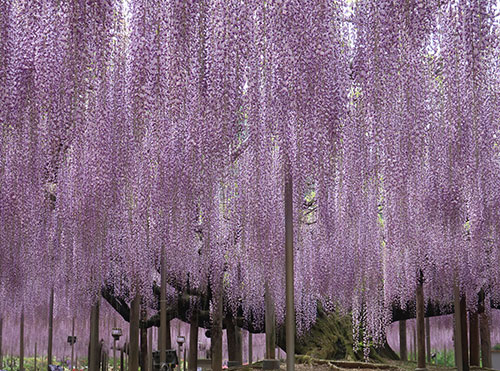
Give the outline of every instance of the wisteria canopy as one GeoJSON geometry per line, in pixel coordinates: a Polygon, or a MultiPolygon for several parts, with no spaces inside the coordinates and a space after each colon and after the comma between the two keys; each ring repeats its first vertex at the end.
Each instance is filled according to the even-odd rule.
{"type": "Polygon", "coordinates": [[[0,0],[0,314],[19,313],[21,307],[33,308],[33,297],[44,303],[54,287],[58,306],[75,313],[92,303],[105,285],[127,302],[138,292],[153,303],[152,284],[159,281],[160,251],[164,245],[169,282],[176,282],[176,287],[213,292],[223,280],[224,311],[242,310],[246,319],[263,322],[265,288],[273,296],[278,324],[284,321],[285,266],[284,187],[286,177],[293,180],[295,276],[295,305],[299,333],[314,323],[318,302],[326,309],[339,308],[353,313],[355,324],[362,321],[365,335],[378,338],[390,319],[391,308],[413,302],[418,279],[422,273],[426,298],[445,305],[453,302],[453,287],[456,282],[473,306],[481,289],[492,302],[500,302],[500,52],[499,9],[495,0],[266,0],[0,0]]]}

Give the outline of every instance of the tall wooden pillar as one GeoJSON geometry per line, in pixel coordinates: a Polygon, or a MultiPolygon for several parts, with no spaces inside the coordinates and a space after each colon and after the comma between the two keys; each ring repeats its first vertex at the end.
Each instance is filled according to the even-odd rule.
{"type": "MultiPolygon", "coordinates": [[[[141,370],[146,370],[147,368],[148,345],[147,332],[147,328],[143,327],[140,327],[140,362],[139,362],[141,370]]],[[[145,302],[141,303],[141,318],[144,323],[147,321],[147,313],[145,303],[143,303],[145,302]]]]}
{"type": "Polygon", "coordinates": [[[265,338],[266,346],[265,359],[275,359],[276,333],[275,320],[274,303],[266,282],[265,289],[265,338]]]}
{"type": "Polygon", "coordinates": [[[427,363],[431,364],[431,349],[430,330],[430,321],[428,317],[426,318],[425,319],[425,329],[426,343],[426,347],[427,363]]]}
{"type": "Polygon", "coordinates": [[[474,312],[469,312],[469,325],[470,357],[470,366],[480,366],[480,348],[479,325],[479,317],[477,311],[472,311],[474,312]]]}
{"type": "Polygon", "coordinates": [[[291,170],[288,167],[285,182],[285,254],[286,276],[286,313],[285,320],[286,342],[286,367],[287,371],[294,371],[295,367],[295,319],[294,296],[294,258],[293,235],[293,190],[291,170]]]}
{"type": "Polygon", "coordinates": [[[99,351],[100,344],[99,343],[99,314],[100,298],[98,298],[95,304],[93,304],[91,308],[90,331],[89,357],[89,371],[98,371],[100,362],[99,351]]]}
{"type": "Polygon", "coordinates": [[[158,340],[159,342],[160,360],[160,364],[166,363],[166,349],[170,349],[169,344],[166,343],[167,335],[170,341],[170,330],[167,318],[166,295],[166,270],[165,251],[165,247],[163,242],[161,246],[160,263],[160,272],[161,276],[160,293],[160,327],[158,340]]]}
{"type": "Polygon", "coordinates": [[[248,362],[250,366],[253,362],[253,343],[252,334],[249,330],[248,335],[248,362]]]}
{"type": "Polygon", "coordinates": [[[53,321],[54,299],[54,288],[52,287],[50,291],[49,302],[49,308],[48,329],[48,340],[47,347],[48,345],[47,356],[47,364],[49,365],[53,364],[52,356],[53,346],[53,321]]]}
{"type": "Polygon", "coordinates": [[[424,311],[424,300],[423,283],[421,277],[417,283],[416,296],[416,316],[417,338],[417,370],[426,370],[425,355],[425,334],[424,311]]]}
{"type": "Polygon", "coordinates": [[[399,323],[399,330],[400,350],[400,359],[403,361],[407,361],[407,349],[406,328],[406,320],[400,320],[399,323]]]}
{"type": "Polygon", "coordinates": [[[24,308],[23,308],[21,313],[20,320],[20,358],[19,369],[20,371],[24,371],[24,308]]]}
{"type": "Polygon", "coordinates": [[[213,310],[211,329],[211,355],[212,359],[211,363],[212,367],[212,371],[222,371],[222,345],[222,337],[223,333],[222,328],[223,304],[222,302],[223,298],[223,293],[222,278],[220,278],[220,281],[215,290],[216,294],[214,295],[213,310]]]}
{"type": "Polygon", "coordinates": [[[488,315],[486,309],[486,300],[485,296],[484,291],[481,290],[479,297],[479,303],[478,307],[479,317],[480,343],[481,341],[481,355],[482,367],[492,368],[491,347],[490,327],[488,315]]]}
{"type": "Polygon", "coordinates": [[[198,347],[198,308],[195,308],[191,317],[190,322],[189,344],[188,357],[188,363],[189,371],[197,371],[198,347]]]}
{"type": "Polygon", "coordinates": [[[129,350],[128,357],[129,371],[138,371],[139,367],[139,330],[140,308],[140,296],[138,292],[137,292],[131,304],[130,313],[129,341],[129,350]]]}
{"type": "Polygon", "coordinates": [[[468,352],[467,329],[466,313],[465,312],[465,297],[461,295],[458,284],[455,284],[454,291],[454,304],[455,340],[454,344],[455,348],[455,360],[458,371],[469,371],[468,352]]]}
{"type": "Polygon", "coordinates": [[[2,349],[3,335],[3,318],[0,314],[0,369],[3,369],[3,353],[2,349]]]}

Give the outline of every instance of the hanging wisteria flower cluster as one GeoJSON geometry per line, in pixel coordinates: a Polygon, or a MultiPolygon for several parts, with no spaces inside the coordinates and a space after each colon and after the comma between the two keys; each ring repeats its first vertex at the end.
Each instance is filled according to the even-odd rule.
{"type": "Polygon", "coordinates": [[[263,321],[265,291],[273,298],[278,322],[284,320],[284,183],[287,176],[293,180],[296,311],[299,331],[306,330],[315,320],[317,304],[353,312],[355,328],[363,326],[365,335],[379,339],[394,303],[404,306],[413,300],[417,280],[423,277],[428,298],[448,304],[456,282],[471,299],[482,289],[493,300],[500,301],[500,270],[500,164],[498,139],[500,120],[500,31],[496,0],[365,0],[353,1],[243,0],[127,0],[0,0],[0,312],[14,311],[57,286],[59,299],[72,309],[93,302],[103,286],[113,287],[114,293],[130,301],[137,292],[152,302],[151,286],[159,280],[160,252],[163,245],[169,280],[181,288],[223,294],[225,311],[241,310],[248,319],[263,321]]]}

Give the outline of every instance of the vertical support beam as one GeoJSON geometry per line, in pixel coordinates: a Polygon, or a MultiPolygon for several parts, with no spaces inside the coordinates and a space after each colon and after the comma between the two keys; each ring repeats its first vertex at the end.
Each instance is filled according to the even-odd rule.
{"type": "Polygon", "coordinates": [[[482,368],[492,368],[491,344],[491,340],[489,319],[486,311],[480,314],[480,332],[481,348],[481,352],[482,368]]]}
{"type": "Polygon", "coordinates": [[[469,329],[470,337],[469,335],[470,345],[470,366],[480,366],[480,348],[479,325],[479,317],[477,311],[469,312],[469,329]]]}
{"type": "Polygon", "coordinates": [[[469,366],[468,345],[469,347],[468,340],[467,321],[466,300],[465,295],[462,295],[460,299],[460,310],[461,332],[461,339],[463,367],[463,371],[469,371],[469,366]]]}
{"type": "Polygon", "coordinates": [[[426,318],[425,319],[425,331],[426,343],[426,347],[427,363],[431,364],[431,348],[430,329],[430,321],[428,317],[426,318]]]}
{"type": "Polygon", "coordinates": [[[2,349],[3,337],[3,316],[0,315],[0,369],[3,369],[3,353],[2,349]]]}
{"type": "Polygon", "coordinates": [[[415,323],[415,327],[413,329],[413,353],[412,358],[415,362],[417,359],[417,340],[416,325],[416,321],[415,323]]]}
{"type": "Polygon", "coordinates": [[[286,270],[286,314],[285,319],[286,341],[286,366],[287,371],[294,371],[295,367],[295,319],[294,296],[294,258],[293,235],[293,189],[291,171],[288,167],[285,182],[285,246],[286,254],[285,258],[286,270]]]}
{"type": "Polygon", "coordinates": [[[189,371],[196,371],[197,369],[198,342],[198,308],[196,307],[193,311],[190,321],[189,345],[188,362],[189,371]]]}
{"type": "Polygon", "coordinates": [[[485,302],[486,300],[485,295],[482,289],[479,294],[478,310],[479,316],[479,329],[480,333],[481,353],[482,368],[492,368],[491,347],[490,328],[488,315],[486,309],[485,302]]]}
{"type": "MultiPolygon", "coordinates": [[[[148,345],[147,332],[147,328],[141,327],[140,330],[140,362],[139,362],[141,370],[146,370],[147,366],[148,345]]],[[[142,302],[141,305],[141,318],[143,322],[147,321],[147,310],[144,302],[142,302]]]]}
{"type": "Polygon", "coordinates": [[[236,357],[235,361],[240,365],[244,364],[243,363],[243,358],[242,341],[242,337],[241,328],[236,325],[235,326],[235,339],[236,357]]]}
{"type": "MultiPolygon", "coordinates": [[[[117,339],[115,338],[113,338],[113,371],[117,371],[116,366],[116,347],[117,339]]],[[[113,328],[117,327],[116,326],[116,317],[114,317],[113,320],[113,328]]]]}
{"type": "Polygon", "coordinates": [[[399,323],[399,330],[400,350],[400,358],[401,360],[406,362],[408,360],[407,353],[407,349],[406,328],[406,320],[400,320],[399,323]]]}
{"type": "Polygon", "coordinates": [[[454,289],[454,320],[455,324],[454,333],[454,340],[455,360],[456,366],[458,371],[468,371],[464,369],[464,358],[463,349],[462,345],[463,341],[462,337],[463,333],[462,329],[463,325],[461,318],[461,297],[459,288],[458,284],[455,284],[454,289]]]}
{"type": "MultiPolygon", "coordinates": [[[[160,287],[160,322],[159,341],[160,361],[160,365],[166,362],[166,349],[171,348],[166,344],[167,332],[167,327],[166,286],[166,272],[165,251],[165,247],[163,243],[161,244],[160,265],[161,282],[160,287]]],[[[170,339],[170,331],[168,328],[168,336],[170,339]]]]}
{"type": "Polygon", "coordinates": [[[211,354],[212,360],[211,364],[212,368],[212,371],[222,371],[222,333],[223,335],[222,327],[223,305],[222,301],[223,299],[223,295],[222,276],[219,280],[220,282],[216,286],[214,292],[213,313],[212,317],[211,334],[211,354]]]}
{"type": "Polygon", "coordinates": [[[89,358],[89,371],[98,371],[100,359],[99,358],[99,318],[100,296],[91,308],[90,331],[89,358]]]}
{"type": "Polygon", "coordinates": [[[54,288],[52,287],[50,291],[49,302],[49,308],[48,329],[48,340],[47,347],[48,345],[47,358],[47,364],[49,365],[53,364],[52,358],[53,342],[53,321],[54,299],[54,288]]]}
{"type": "Polygon", "coordinates": [[[129,340],[129,345],[128,362],[130,371],[138,371],[139,367],[139,330],[140,308],[140,295],[136,287],[137,292],[131,304],[130,315],[129,340]]]}
{"type": "Polygon", "coordinates": [[[233,362],[237,361],[236,360],[236,341],[235,326],[232,320],[233,319],[226,319],[226,339],[227,343],[228,361],[233,362]]]}
{"type": "Polygon", "coordinates": [[[417,370],[426,370],[425,355],[425,334],[424,311],[424,294],[423,290],[422,273],[421,276],[417,283],[416,294],[416,316],[417,338],[417,370]]]}
{"type": "MultiPolygon", "coordinates": [[[[71,347],[71,366],[70,370],[72,371],[74,366],[74,342],[72,342],[71,347]]],[[[74,340],[75,332],[75,317],[73,317],[72,320],[72,332],[71,334],[74,340]]]]}
{"type": "Polygon", "coordinates": [[[20,358],[19,369],[20,371],[24,371],[24,308],[22,308],[20,319],[20,358]]]}
{"type": "Polygon", "coordinates": [[[253,362],[253,343],[252,334],[249,330],[248,335],[248,362],[250,366],[253,362]]]}
{"type": "Polygon", "coordinates": [[[265,332],[266,348],[265,359],[275,359],[276,330],[275,321],[274,303],[267,284],[266,282],[265,287],[265,332]]]}
{"type": "Polygon", "coordinates": [[[148,364],[147,369],[148,371],[152,371],[153,369],[153,357],[152,350],[153,328],[152,326],[149,330],[149,332],[148,337],[149,335],[148,344],[148,355],[147,360],[148,358],[148,364]]]}
{"type": "Polygon", "coordinates": [[[124,362],[124,344],[120,349],[120,371],[125,371],[124,362]]]}
{"type": "Polygon", "coordinates": [[[37,344],[35,341],[34,348],[34,371],[38,370],[37,369],[37,344]]]}

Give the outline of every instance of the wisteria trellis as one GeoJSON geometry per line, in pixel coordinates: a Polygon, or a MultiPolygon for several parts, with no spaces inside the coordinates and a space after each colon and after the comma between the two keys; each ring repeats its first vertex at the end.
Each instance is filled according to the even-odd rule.
{"type": "Polygon", "coordinates": [[[453,282],[457,281],[470,299],[482,288],[490,298],[499,302],[500,185],[498,131],[500,120],[500,59],[498,9],[494,0],[358,0],[183,1],[151,0],[0,0],[0,312],[12,312],[29,305],[33,297],[48,297],[48,288],[56,286],[69,309],[93,301],[104,283],[128,298],[136,289],[151,300],[151,282],[158,279],[160,246],[166,246],[169,276],[203,290],[223,277],[226,311],[241,305],[246,315],[262,321],[265,285],[271,290],[280,323],[284,316],[284,178],[291,173],[294,184],[296,306],[299,331],[307,329],[315,319],[317,302],[353,311],[357,325],[362,319],[367,335],[380,336],[392,304],[412,301],[419,271],[424,273],[427,297],[451,303],[453,282]]]}

